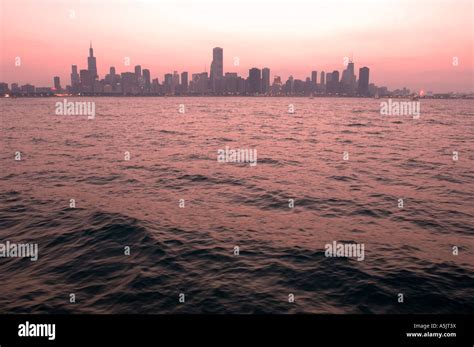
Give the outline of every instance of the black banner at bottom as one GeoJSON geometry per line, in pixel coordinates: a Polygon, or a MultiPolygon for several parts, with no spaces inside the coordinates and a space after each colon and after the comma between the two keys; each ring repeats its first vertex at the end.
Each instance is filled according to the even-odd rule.
{"type": "Polygon", "coordinates": [[[236,343],[243,345],[265,342],[264,346],[274,342],[291,346],[329,344],[336,346],[354,345],[405,346],[474,346],[474,320],[472,315],[0,315],[0,346],[4,347],[29,345],[34,346],[109,346],[114,344],[137,346],[168,346],[186,343],[191,344],[216,342],[220,345],[236,343]]]}

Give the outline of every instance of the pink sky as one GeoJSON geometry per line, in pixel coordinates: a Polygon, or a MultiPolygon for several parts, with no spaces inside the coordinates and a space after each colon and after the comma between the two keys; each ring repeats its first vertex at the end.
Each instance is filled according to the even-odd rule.
{"type": "Polygon", "coordinates": [[[193,73],[208,70],[212,57],[212,48],[218,46],[224,48],[224,72],[237,72],[246,77],[250,67],[270,67],[272,76],[279,75],[286,79],[290,73],[296,78],[305,79],[313,70],[322,71],[342,70],[344,57],[353,55],[357,74],[359,67],[368,66],[371,70],[371,82],[394,89],[406,86],[414,90],[453,91],[474,91],[474,67],[473,49],[474,16],[472,0],[323,0],[143,0],[139,1],[107,0],[70,1],[66,0],[1,0],[0,5],[1,26],[0,51],[0,81],[6,82],[31,83],[37,86],[52,86],[53,76],[60,75],[62,85],[70,84],[70,66],[75,63],[79,69],[87,69],[88,41],[92,40],[100,77],[104,76],[112,64],[118,72],[131,71],[136,64],[150,69],[153,78],[158,77],[162,82],[164,74],[175,70],[193,73]],[[124,57],[130,57],[131,66],[124,66],[124,57]],[[15,67],[15,57],[21,57],[21,66],[15,67]],[[234,67],[234,57],[239,57],[240,65],[234,67]],[[459,65],[453,67],[453,57],[458,57],[459,65]]]}

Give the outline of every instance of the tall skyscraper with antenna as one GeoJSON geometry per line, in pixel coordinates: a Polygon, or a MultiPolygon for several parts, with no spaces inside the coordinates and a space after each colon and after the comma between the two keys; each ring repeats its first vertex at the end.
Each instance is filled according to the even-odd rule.
{"type": "Polygon", "coordinates": [[[91,78],[95,79],[98,78],[96,62],[96,58],[94,57],[93,52],[92,43],[90,43],[89,55],[88,60],[88,70],[91,77],[91,78]]]}
{"type": "Polygon", "coordinates": [[[354,64],[351,58],[348,62],[346,69],[343,71],[341,81],[341,92],[344,94],[350,95],[354,95],[356,91],[356,77],[354,71],[354,64]]]}

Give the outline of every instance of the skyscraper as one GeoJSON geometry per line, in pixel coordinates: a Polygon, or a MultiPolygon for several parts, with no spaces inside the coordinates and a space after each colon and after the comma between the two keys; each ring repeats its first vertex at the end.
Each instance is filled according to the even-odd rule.
{"type": "Polygon", "coordinates": [[[224,90],[226,94],[232,94],[230,95],[236,94],[238,93],[239,83],[239,78],[237,73],[226,72],[224,77],[225,83],[224,90]]]}
{"type": "Polygon", "coordinates": [[[172,85],[171,92],[173,95],[177,92],[179,87],[180,77],[179,73],[176,71],[173,72],[172,81],[172,85]]]}
{"type": "Polygon", "coordinates": [[[248,85],[249,85],[248,90],[249,94],[256,94],[261,92],[261,70],[257,68],[253,68],[249,70],[248,85]]]}
{"type": "Polygon", "coordinates": [[[59,76],[55,76],[54,79],[54,87],[57,92],[58,92],[62,90],[60,82],[60,78],[59,76]]]}
{"type": "Polygon", "coordinates": [[[330,80],[328,80],[326,85],[327,87],[327,92],[331,94],[338,94],[340,91],[339,74],[340,73],[336,70],[329,75],[331,76],[330,80]]]}
{"type": "Polygon", "coordinates": [[[285,83],[285,87],[284,87],[286,95],[292,95],[294,92],[294,79],[292,75],[290,75],[285,83]]]}
{"type": "Polygon", "coordinates": [[[369,68],[367,67],[363,67],[359,69],[359,75],[358,90],[358,94],[364,96],[369,96],[369,68]]]}
{"type": "Polygon", "coordinates": [[[320,83],[323,87],[326,83],[325,76],[325,72],[323,71],[322,70],[320,77],[320,83]]]}
{"type": "Polygon", "coordinates": [[[88,61],[88,69],[90,76],[90,78],[94,79],[98,78],[96,62],[96,59],[93,54],[92,42],[90,45],[88,61]]]}
{"type": "Polygon", "coordinates": [[[136,65],[134,69],[136,75],[138,79],[142,77],[142,72],[141,65],[136,65]]]}
{"type": "Polygon", "coordinates": [[[327,87],[330,83],[332,78],[332,73],[327,73],[325,77],[326,78],[326,82],[325,84],[327,87]]]}
{"type": "Polygon", "coordinates": [[[144,88],[146,92],[150,92],[151,86],[151,81],[150,70],[148,69],[143,69],[143,72],[144,88]]]}
{"type": "Polygon", "coordinates": [[[353,60],[349,61],[347,68],[348,72],[349,70],[349,75],[352,76],[354,76],[354,63],[351,61],[353,60]]]}
{"type": "Polygon", "coordinates": [[[181,89],[182,93],[186,94],[188,91],[188,72],[182,72],[181,75],[181,89]]]}
{"type": "Polygon", "coordinates": [[[81,70],[80,71],[80,84],[81,92],[91,93],[93,90],[93,86],[95,78],[94,77],[90,71],[90,70],[83,69],[81,70]]]}
{"type": "Polygon", "coordinates": [[[343,71],[340,83],[340,89],[341,93],[349,95],[353,95],[355,93],[356,83],[356,77],[354,73],[354,63],[351,61],[348,62],[347,68],[343,71]]]}
{"type": "Polygon", "coordinates": [[[270,69],[268,68],[263,68],[262,71],[262,93],[265,94],[269,94],[270,92],[270,69]]]}
{"type": "Polygon", "coordinates": [[[317,71],[312,71],[311,76],[311,81],[313,85],[316,85],[317,83],[317,71]]]}
{"type": "Polygon", "coordinates": [[[213,50],[213,60],[212,60],[210,73],[211,87],[214,92],[216,92],[217,82],[217,81],[222,79],[223,75],[223,49],[219,47],[215,47],[213,50]]]}
{"type": "Polygon", "coordinates": [[[76,65],[72,65],[71,80],[71,86],[75,92],[78,85],[80,82],[80,78],[78,73],[77,66],[76,65]]]}
{"type": "Polygon", "coordinates": [[[275,95],[279,95],[281,92],[282,84],[281,77],[279,76],[275,76],[274,79],[272,86],[272,94],[275,95]]]}
{"type": "Polygon", "coordinates": [[[311,81],[310,85],[308,89],[308,90],[312,95],[315,92],[317,92],[317,71],[312,71],[311,76],[311,81]]]}
{"type": "Polygon", "coordinates": [[[172,89],[172,85],[173,75],[169,73],[164,75],[164,83],[163,81],[164,90],[165,94],[170,94],[172,89]]]}
{"type": "Polygon", "coordinates": [[[206,72],[202,72],[204,73],[200,73],[192,74],[192,92],[196,94],[204,94],[208,92],[208,88],[209,82],[208,73],[206,72]]]}

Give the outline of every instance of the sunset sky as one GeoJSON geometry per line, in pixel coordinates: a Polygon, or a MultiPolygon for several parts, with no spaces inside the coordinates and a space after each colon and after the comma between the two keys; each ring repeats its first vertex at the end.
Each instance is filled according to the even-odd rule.
{"type": "Polygon", "coordinates": [[[31,83],[37,86],[52,86],[54,76],[59,74],[63,86],[70,83],[70,66],[75,63],[79,69],[87,68],[88,43],[92,40],[100,78],[104,77],[111,65],[116,67],[117,72],[132,71],[137,64],[150,69],[152,78],[158,77],[161,83],[164,74],[175,70],[193,73],[209,70],[212,57],[212,48],[218,46],[224,48],[224,72],[237,72],[246,77],[250,67],[270,67],[272,80],[276,74],[285,79],[291,74],[296,78],[305,79],[313,70],[322,71],[342,70],[344,56],[353,56],[357,74],[360,67],[369,66],[371,82],[394,89],[406,86],[414,90],[431,90],[437,92],[474,90],[474,65],[473,50],[474,14],[472,0],[359,0],[172,0],[138,1],[110,0],[63,1],[41,0],[1,0],[0,81],[5,82],[31,83]],[[21,66],[15,68],[15,57],[21,57],[21,66]],[[124,57],[130,57],[131,66],[124,66],[124,57]],[[240,66],[234,66],[234,57],[239,57],[240,66]],[[453,57],[458,57],[459,66],[453,66],[453,57]]]}

